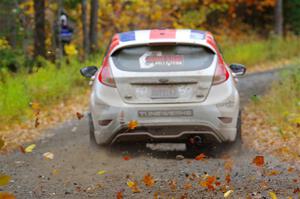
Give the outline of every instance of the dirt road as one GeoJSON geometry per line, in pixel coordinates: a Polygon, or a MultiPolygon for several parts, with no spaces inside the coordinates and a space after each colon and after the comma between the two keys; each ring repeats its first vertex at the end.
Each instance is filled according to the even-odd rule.
{"type": "MultiPolygon", "coordinates": [[[[293,193],[300,181],[299,170],[291,170],[289,165],[280,161],[266,154],[258,154],[250,149],[244,149],[242,153],[237,156],[236,151],[222,152],[209,152],[204,147],[203,152],[210,156],[204,161],[194,161],[194,154],[186,154],[184,145],[151,145],[146,148],[142,148],[134,146],[120,147],[114,150],[94,149],[89,146],[89,141],[87,121],[84,119],[80,121],[70,121],[47,131],[44,138],[36,143],[36,147],[32,153],[23,154],[18,152],[0,156],[0,172],[12,176],[12,181],[6,186],[0,187],[0,191],[13,192],[19,199],[42,198],[96,198],[101,199],[116,198],[117,192],[122,192],[124,198],[154,198],[154,195],[159,195],[163,198],[185,198],[223,198],[224,191],[233,190],[231,198],[265,198],[270,198],[269,192],[275,192],[278,198],[286,198],[290,196],[294,198],[299,198],[299,193],[293,193]],[[212,191],[200,185],[207,175],[216,176],[221,185],[214,185],[217,189],[212,191]],[[251,163],[255,155],[263,155],[265,159],[265,166],[260,168],[251,163]],[[156,181],[153,187],[146,187],[142,180],[148,172],[156,181]],[[129,179],[137,182],[140,193],[133,193],[126,183],[129,179]],[[54,160],[45,160],[41,154],[48,152],[54,153],[54,160]],[[232,169],[224,169],[224,164],[228,164],[230,158],[233,162],[232,169]],[[175,159],[179,153],[186,158],[182,160],[175,159]],[[230,175],[230,182],[225,182],[225,175],[230,175]],[[129,156],[130,160],[123,160],[124,156],[129,156]],[[101,175],[96,173],[101,170],[105,170],[101,175]],[[226,153],[230,156],[225,159],[226,153]]],[[[276,76],[271,72],[252,74],[240,79],[239,86],[243,107],[251,95],[261,95],[276,76]]]]}

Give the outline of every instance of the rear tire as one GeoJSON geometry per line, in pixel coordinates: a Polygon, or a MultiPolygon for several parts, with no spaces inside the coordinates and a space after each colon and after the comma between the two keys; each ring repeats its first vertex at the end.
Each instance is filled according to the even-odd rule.
{"type": "Polygon", "coordinates": [[[88,113],[88,117],[89,129],[89,135],[90,145],[93,147],[98,147],[98,145],[96,141],[95,134],[94,126],[91,113],[88,113]]]}
{"type": "Polygon", "coordinates": [[[241,153],[243,149],[242,132],[242,122],[241,111],[239,111],[238,119],[237,120],[237,124],[236,126],[237,132],[235,140],[233,142],[225,143],[223,145],[223,150],[224,148],[226,152],[233,152],[239,154],[241,153]]]}

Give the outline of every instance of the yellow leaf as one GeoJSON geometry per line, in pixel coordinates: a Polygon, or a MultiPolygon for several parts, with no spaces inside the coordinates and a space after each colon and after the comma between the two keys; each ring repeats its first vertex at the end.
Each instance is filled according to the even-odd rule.
{"type": "Polygon", "coordinates": [[[43,156],[45,159],[52,160],[54,158],[54,154],[50,152],[47,152],[43,154],[43,156]]]}
{"type": "Polygon", "coordinates": [[[32,102],[31,105],[32,109],[35,110],[39,110],[40,108],[40,104],[36,102],[32,102]]]}
{"type": "Polygon", "coordinates": [[[76,55],[78,54],[78,50],[77,52],[75,45],[71,44],[68,44],[64,46],[64,47],[66,54],[71,56],[76,55]]]}
{"type": "Polygon", "coordinates": [[[224,198],[228,198],[234,191],[232,190],[228,190],[228,191],[224,193],[224,198]]]}
{"type": "Polygon", "coordinates": [[[128,187],[132,188],[135,184],[136,183],[130,180],[128,180],[127,183],[128,187]]]}
{"type": "Polygon", "coordinates": [[[102,175],[106,173],[108,171],[104,170],[99,170],[97,173],[97,174],[102,175]]]}
{"type": "Polygon", "coordinates": [[[33,150],[36,146],[35,144],[32,144],[30,145],[25,148],[25,152],[28,153],[32,152],[33,150]]]}
{"type": "Polygon", "coordinates": [[[127,183],[128,187],[132,190],[133,193],[137,193],[141,192],[137,185],[137,183],[130,180],[128,180],[127,183]]]}
{"type": "Polygon", "coordinates": [[[128,123],[128,127],[130,130],[134,130],[138,125],[138,121],[136,120],[132,120],[128,123]]]}
{"type": "Polygon", "coordinates": [[[7,175],[1,174],[0,172],[0,186],[2,186],[7,185],[10,181],[11,177],[7,175]]]}
{"type": "Polygon", "coordinates": [[[273,192],[269,192],[269,194],[271,198],[272,199],[277,199],[277,197],[275,193],[273,192]]]}

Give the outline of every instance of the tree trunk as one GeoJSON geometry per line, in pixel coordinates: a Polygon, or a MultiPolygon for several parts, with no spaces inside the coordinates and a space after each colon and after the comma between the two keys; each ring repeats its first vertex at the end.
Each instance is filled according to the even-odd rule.
{"type": "Polygon", "coordinates": [[[34,40],[34,57],[40,56],[45,57],[46,57],[46,53],[45,42],[46,38],[45,33],[45,0],[34,0],[34,17],[35,21],[34,40]]]}
{"type": "Polygon", "coordinates": [[[283,0],[276,0],[275,11],[275,31],[276,35],[280,36],[280,38],[283,34],[283,0]]]}
{"type": "Polygon", "coordinates": [[[90,48],[91,52],[96,52],[98,48],[97,41],[97,27],[98,15],[98,11],[99,5],[98,0],[91,0],[91,7],[90,24],[90,35],[89,33],[90,41],[90,48]]]}
{"type": "Polygon", "coordinates": [[[83,44],[84,54],[84,58],[86,58],[86,57],[89,52],[89,40],[88,35],[87,18],[87,2],[86,0],[82,0],[82,23],[83,39],[83,44]]]}

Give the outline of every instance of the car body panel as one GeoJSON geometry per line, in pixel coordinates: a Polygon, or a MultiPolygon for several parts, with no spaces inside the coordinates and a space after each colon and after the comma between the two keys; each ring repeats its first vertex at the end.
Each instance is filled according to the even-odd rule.
{"type": "MultiPolygon", "coordinates": [[[[233,75],[229,72],[229,78],[224,82],[217,85],[212,85],[212,79],[215,73],[217,63],[222,57],[218,50],[211,34],[208,32],[188,30],[143,30],[138,31],[123,33],[115,35],[104,59],[104,63],[109,63],[111,71],[116,83],[116,88],[105,85],[99,82],[98,78],[95,78],[91,95],[90,106],[95,132],[95,136],[97,144],[108,144],[122,140],[129,141],[177,142],[181,142],[192,136],[199,135],[213,139],[218,142],[234,141],[236,136],[236,127],[239,108],[239,96],[236,87],[233,75]],[[203,46],[210,48],[215,54],[212,65],[202,70],[190,71],[164,72],[141,72],[123,71],[114,66],[111,55],[119,49],[130,46],[141,45],[147,45],[150,43],[169,43],[180,43],[203,46]],[[156,99],[149,96],[149,88],[166,86],[169,87],[174,86],[178,89],[177,84],[190,89],[190,95],[184,94],[176,98],[165,98],[156,99]],[[128,129],[128,123],[135,119],[138,123],[138,128],[132,130],[128,129]],[[224,123],[219,117],[232,118],[231,122],[224,123]],[[104,125],[100,125],[103,120],[111,122],[104,125]],[[161,82],[162,79],[167,79],[167,82],[161,82]]],[[[95,76],[98,77],[100,73],[100,69],[95,76]]],[[[226,70],[230,71],[225,63],[226,70]]]]}

